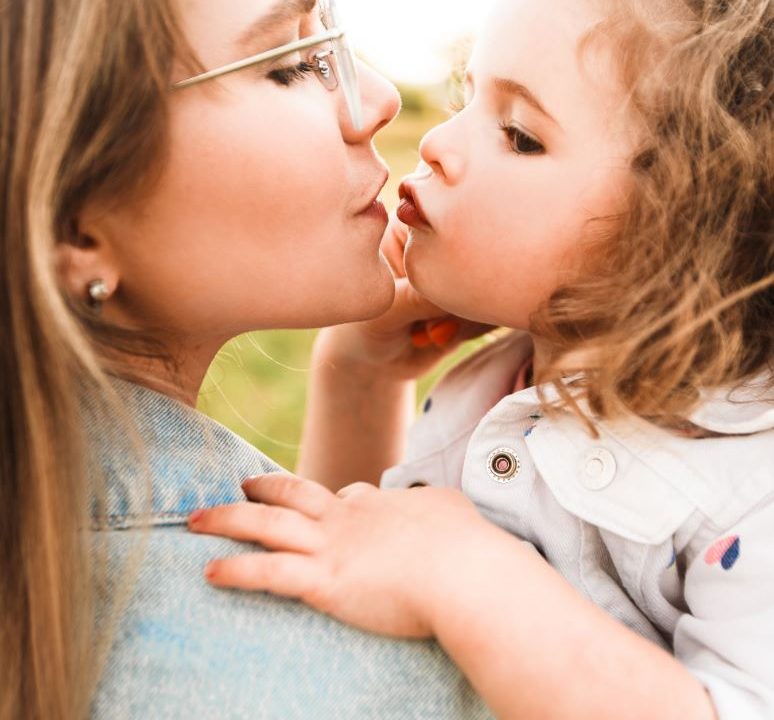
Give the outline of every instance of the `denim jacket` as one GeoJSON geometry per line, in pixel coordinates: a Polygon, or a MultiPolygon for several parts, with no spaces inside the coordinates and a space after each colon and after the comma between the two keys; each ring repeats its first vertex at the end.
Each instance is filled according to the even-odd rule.
{"type": "Polygon", "coordinates": [[[273,462],[224,427],[168,397],[132,384],[118,383],[146,449],[143,461],[133,460],[131,441],[108,422],[89,421],[88,433],[92,439],[92,458],[107,476],[107,493],[93,531],[94,547],[108,547],[108,580],[98,606],[97,623],[113,640],[92,706],[91,718],[224,718],[345,720],[470,719],[491,717],[485,706],[437,644],[429,641],[397,641],[354,630],[297,602],[262,594],[213,589],[204,582],[202,570],[211,558],[257,549],[224,539],[190,534],[186,528],[187,516],[193,509],[244,500],[239,484],[246,476],[279,469],[273,462]],[[150,516],[138,512],[147,478],[151,489],[150,516]],[[112,627],[107,622],[115,603],[123,607],[112,627]]]}

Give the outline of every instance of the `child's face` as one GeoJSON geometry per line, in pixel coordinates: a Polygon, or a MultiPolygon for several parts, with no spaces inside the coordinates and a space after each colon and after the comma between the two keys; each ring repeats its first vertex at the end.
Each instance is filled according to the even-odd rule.
{"type": "Polygon", "coordinates": [[[424,165],[406,182],[431,226],[413,228],[404,259],[409,277],[418,289],[443,308],[461,316],[493,324],[528,329],[530,316],[562,282],[572,277],[584,252],[582,241],[588,220],[622,212],[629,178],[628,162],[636,140],[633,123],[620,114],[624,94],[615,79],[615,65],[598,43],[582,58],[578,46],[585,33],[604,17],[586,0],[500,0],[470,60],[465,108],[453,118],[429,132],[420,146],[424,165]],[[536,99],[546,112],[539,111],[529,94],[536,99]]]}

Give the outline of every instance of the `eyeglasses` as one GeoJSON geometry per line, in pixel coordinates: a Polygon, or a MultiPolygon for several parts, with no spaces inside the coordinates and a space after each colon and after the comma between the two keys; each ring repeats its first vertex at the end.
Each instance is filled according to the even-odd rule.
{"type": "Polygon", "coordinates": [[[354,57],[345,37],[344,31],[340,29],[339,16],[335,0],[319,0],[320,17],[325,31],[211,70],[173,84],[173,89],[181,89],[249,67],[279,58],[285,55],[311,48],[318,48],[311,53],[307,61],[314,69],[316,75],[325,88],[331,91],[335,90],[340,82],[352,123],[357,131],[363,128],[362,107],[354,57]],[[319,45],[327,48],[319,50],[319,45]]]}

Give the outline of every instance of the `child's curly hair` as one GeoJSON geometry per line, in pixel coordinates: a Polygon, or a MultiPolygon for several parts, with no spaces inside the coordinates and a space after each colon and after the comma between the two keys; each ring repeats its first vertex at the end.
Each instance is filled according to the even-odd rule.
{"type": "Polygon", "coordinates": [[[626,216],[616,219],[614,235],[596,243],[585,279],[559,289],[533,320],[533,329],[556,349],[541,380],[554,381],[568,404],[576,406],[560,379],[579,369],[584,373],[577,390],[596,416],[606,418],[632,413],[667,426],[686,418],[704,388],[732,385],[761,374],[764,388],[774,388],[774,239],[772,228],[774,161],[774,11],[771,0],[670,0],[680,12],[679,19],[654,18],[653,0],[618,0],[616,13],[589,37],[613,40],[632,107],[645,125],[645,136],[632,161],[633,187],[626,216]]]}

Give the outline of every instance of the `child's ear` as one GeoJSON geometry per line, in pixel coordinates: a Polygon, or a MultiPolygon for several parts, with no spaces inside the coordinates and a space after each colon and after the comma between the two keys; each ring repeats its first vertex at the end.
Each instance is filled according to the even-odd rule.
{"type": "Polygon", "coordinates": [[[107,301],[115,293],[119,283],[119,272],[108,238],[108,234],[93,214],[86,211],[81,215],[72,219],[58,241],[56,249],[56,264],[62,286],[67,294],[77,302],[92,304],[96,301],[101,303],[107,301]],[[100,280],[102,284],[98,289],[96,285],[100,280]]]}

